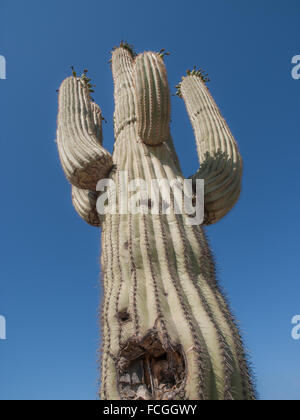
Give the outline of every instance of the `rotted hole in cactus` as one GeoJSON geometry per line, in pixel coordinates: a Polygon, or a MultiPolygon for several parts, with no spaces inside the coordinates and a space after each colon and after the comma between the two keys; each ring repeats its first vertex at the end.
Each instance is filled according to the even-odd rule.
{"type": "Polygon", "coordinates": [[[118,315],[119,319],[122,323],[126,322],[130,320],[130,315],[126,310],[124,311],[120,311],[118,315]]]}
{"type": "Polygon", "coordinates": [[[184,391],[186,376],[186,371],[185,360],[181,348],[171,346],[166,349],[163,346],[156,331],[152,330],[141,340],[129,339],[123,346],[117,362],[118,379],[119,391],[122,399],[127,400],[169,400],[184,399],[185,395],[184,391]]]}

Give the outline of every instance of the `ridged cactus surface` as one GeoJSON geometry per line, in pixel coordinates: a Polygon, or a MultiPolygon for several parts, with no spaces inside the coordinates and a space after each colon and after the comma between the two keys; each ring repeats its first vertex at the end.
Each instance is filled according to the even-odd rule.
{"type": "Polygon", "coordinates": [[[112,156],[101,145],[102,133],[99,129],[99,116],[100,110],[96,110],[96,105],[92,104],[88,88],[81,79],[72,76],[63,81],[59,91],[59,109],[58,118],[57,141],[61,163],[67,178],[71,184],[84,189],[95,189],[99,178],[103,177],[107,175],[112,164],[112,156]]]}
{"type": "MultiPolygon", "coordinates": [[[[170,96],[164,60],[160,53],[148,52],[135,56],[127,45],[122,44],[112,52],[115,108],[114,119],[115,144],[112,157],[102,146],[102,118],[100,109],[90,98],[85,81],[75,76],[66,79],[60,88],[57,142],[63,169],[72,186],[73,204],[79,215],[90,224],[102,227],[102,275],[104,295],[102,305],[101,399],[171,400],[176,399],[226,400],[250,400],[256,398],[239,332],[226,300],[216,281],[214,262],[201,224],[186,224],[188,214],[176,214],[173,199],[168,203],[169,211],[151,214],[153,203],[149,198],[143,203],[149,212],[109,212],[99,217],[96,207],[97,198],[96,185],[99,180],[108,178],[116,184],[117,210],[121,205],[121,192],[125,173],[127,182],[139,179],[150,185],[153,179],[175,181],[184,181],[170,132],[170,96]]],[[[195,133],[200,165],[200,169],[191,179],[205,179],[205,224],[215,223],[228,212],[237,200],[240,190],[242,163],[236,143],[201,77],[196,74],[188,74],[179,85],[180,93],[184,99],[195,133]]]]}
{"type": "Polygon", "coordinates": [[[213,223],[221,219],[234,205],[239,197],[242,172],[242,161],[235,141],[230,131],[215,102],[211,96],[205,84],[201,78],[195,75],[189,75],[188,77],[184,77],[180,85],[180,90],[185,102],[195,135],[199,159],[201,166],[199,170],[193,177],[205,180],[205,215],[207,224],[213,223]]]}
{"type": "Polygon", "coordinates": [[[169,136],[170,110],[170,97],[166,71],[162,57],[158,54],[149,52],[140,55],[136,57],[133,69],[134,94],[136,101],[136,106],[137,126],[139,138],[146,144],[151,145],[157,145],[167,140],[169,136]]]}

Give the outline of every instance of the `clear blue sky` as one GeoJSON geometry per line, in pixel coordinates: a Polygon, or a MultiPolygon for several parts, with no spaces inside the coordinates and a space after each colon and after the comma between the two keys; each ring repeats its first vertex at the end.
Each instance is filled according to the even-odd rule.
{"type": "MultiPolygon", "coordinates": [[[[300,0],[233,0],[145,1],[53,0],[48,2],[37,0],[0,0],[0,53],[7,59],[7,80],[0,81],[1,156],[0,314],[7,318],[7,341],[0,341],[0,399],[97,399],[97,348],[100,340],[96,316],[101,293],[99,285],[100,231],[85,224],[72,209],[69,186],[61,170],[55,143],[57,104],[56,90],[74,65],[79,71],[87,67],[97,86],[95,96],[108,122],[104,129],[104,144],[111,152],[113,144],[113,84],[109,65],[110,49],[124,39],[135,45],[137,51],[167,49],[173,53],[166,60],[170,85],[174,87],[188,68],[197,65],[207,70],[211,79],[210,88],[239,143],[245,166],[242,195],[234,210],[219,223],[207,229],[217,261],[220,282],[228,293],[235,313],[241,323],[246,343],[251,353],[260,395],[262,399],[300,399],[300,342],[291,339],[291,317],[300,313],[299,248],[300,225],[299,170],[300,141],[299,134],[300,82],[291,78],[291,57],[300,53],[299,34],[300,0]]],[[[196,170],[198,164],[193,134],[182,100],[173,96],[172,134],[186,177],[196,170]]]]}

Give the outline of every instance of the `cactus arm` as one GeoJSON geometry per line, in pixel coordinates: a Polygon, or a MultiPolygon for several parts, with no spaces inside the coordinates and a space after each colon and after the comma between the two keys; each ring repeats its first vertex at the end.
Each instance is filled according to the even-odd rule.
{"type": "MultiPolygon", "coordinates": [[[[96,206],[98,195],[96,191],[84,189],[79,188],[72,185],[72,202],[75,209],[79,216],[89,224],[92,226],[99,227],[101,226],[101,219],[97,211],[96,206]]],[[[91,102],[92,120],[94,124],[95,132],[95,136],[98,143],[102,146],[103,139],[102,130],[102,123],[103,119],[101,109],[95,102],[91,102]]]]}
{"type": "Polygon", "coordinates": [[[116,48],[112,54],[112,69],[114,84],[114,99],[115,103],[114,122],[114,127],[115,139],[117,140],[122,130],[128,125],[136,121],[136,115],[134,97],[132,69],[133,63],[133,57],[130,50],[123,48],[116,48]]]}
{"type": "Polygon", "coordinates": [[[106,176],[112,166],[112,157],[102,146],[103,139],[102,132],[102,121],[103,119],[100,107],[94,102],[90,100],[88,87],[82,78],[70,77],[62,82],[61,89],[60,87],[57,139],[57,144],[61,162],[66,176],[72,185],[72,203],[79,216],[89,224],[98,228],[101,224],[96,208],[96,202],[98,195],[95,190],[97,182],[106,176]]]}
{"type": "Polygon", "coordinates": [[[91,104],[88,88],[83,81],[75,77],[70,77],[64,80],[59,90],[59,106],[58,119],[57,142],[61,163],[66,176],[72,185],[80,188],[95,190],[97,182],[107,175],[112,166],[112,156],[101,145],[99,141],[100,133],[97,131],[94,119],[97,113],[95,109],[91,104]]]}
{"type": "Polygon", "coordinates": [[[138,134],[143,142],[149,145],[155,146],[167,140],[170,134],[169,126],[170,122],[170,96],[165,66],[162,58],[158,53],[146,52],[135,57],[133,74],[135,91],[135,97],[137,106],[138,134]]]}
{"type": "Polygon", "coordinates": [[[89,224],[96,227],[100,227],[101,225],[100,219],[96,208],[96,204],[98,195],[96,191],[81,189],[72,185],[72,202],[75,209],[79,216],[89,224]]]}
{"type": "Polygon", "coordinates": [[[230,131],[215,102],[201,77],[194,75],[189,75],[184,77],[180,84],[180,91],[183,98],[194,130],[199,160],[200,164],[200,168],[192,178],[205,179],[205,224],[211,224],[216,222],[229,212],[239,198],[242,174],[242,161],[237,144],[230,131]]]}

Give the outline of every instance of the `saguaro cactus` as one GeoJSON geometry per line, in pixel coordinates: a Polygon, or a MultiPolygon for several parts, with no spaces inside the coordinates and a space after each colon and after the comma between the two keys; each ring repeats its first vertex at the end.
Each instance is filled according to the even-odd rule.
{"type": "MultiPolygon", "coordinates": [[[[122,43],[112,51],[112,66],[115,104],[114,123],[115,140],[113,157],[102,147],[101,110],[91,99],[86,80],[75,75],[64,80],[59,91],[59,104],[57,141],[61,162],[67,178],[71,182],[73,203],[79,215],[90,224],[102,227],[102,275],[104,294],[102,307],[103,339],[100,394],[102,399],[154,399],[159,400],[182,399],[254,399],[255,395],[238,328],[216,280],[214,263],[202,226],[185,223],[186,214],[176,214],[172,199],[168,213],[151,214],[152,201],[147,199],[148,212],[119,212],[122,177],[126,172],[128,181],[142,179],[149,185],[152,179],[184,180],[170,133],[170,97],[166,71],[162,53],[146,52],[136,56],[127,44],[122,43]],[[117,211],[99,215],[96,208],[97,197],[96,182],[107,177],[116,184],[117,196],[117,211]]],[[[202,72],[193,70],[184,77],[178,87],[178,94],[183,97],[195,132],[200,168],[192,179],[205,179],[205,224],[216,223],[231,209],[239,197],[242,169],[242,161],[235,141],[208,90],[202,72]]]]}

